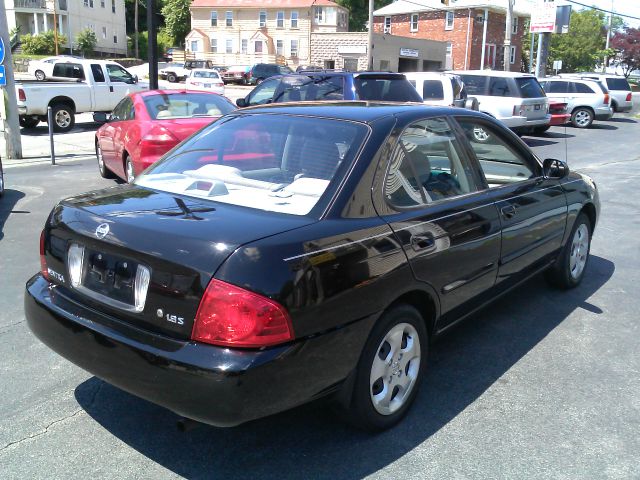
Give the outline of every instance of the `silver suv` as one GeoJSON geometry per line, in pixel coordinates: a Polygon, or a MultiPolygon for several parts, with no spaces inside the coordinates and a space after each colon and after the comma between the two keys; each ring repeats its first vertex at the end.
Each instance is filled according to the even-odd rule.
{"type": "Polygon", "coordinates": [[[561,77],[576,78],[580,78],[596,80],[603,84],[609,90],[611,97],[611,106],[615,112],[630,112],[633,106],[632,96],[632,90],[627,80],[624,76],[598,73],[583,73],[573,74],[562,74],[561,77]]]}
{"type": "Polygon", "coordinates": [[[588,128],[596,120],[608,120],[614,115],[611,106],[611,97],[608,90],[599,81],[593,80],[566,77],[564,78],[547,78],[540,81],[549,99],[561,99],[567,103],[567,113],[571,114],[570,121],[576,128],[588,128]]]}

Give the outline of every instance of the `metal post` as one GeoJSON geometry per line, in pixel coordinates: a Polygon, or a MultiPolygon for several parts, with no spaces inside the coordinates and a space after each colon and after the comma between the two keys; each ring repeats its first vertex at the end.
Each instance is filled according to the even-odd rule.
{"type": "Polygon", "coordinates": [[[47,110],[48,124],[49,137],[50,141],[51,161],[51,165],[56,165],[55,156],[53,125],[54,125],[52,107],[48,106],[47,110]]]}
{"type": "Polygon", "coordinates": [[[481,62],[480,69],[483,70],[485,65],[485,57],[486,45],[487,35],[488,13],[488,9],[485,8],[484,12],[483,27],[482,49],[481,56],[481,62]]]}
{"type": "Polygon", "coordinates": [[[549,45],[551,37],[551,33],[540,33],[539,36],[538,52],[537,56],[536,73],[536,77],[541,78],[546,77],[546,68],[548,59],[548,55],[549,45]]]}
{"type": "Polygon", "coordinates": [[[155,0],[147,0],[147,15],[148,37],[148,50],[149,72],[149,86],[150,90],[158,89],[158,63],[157,40],[157,23],[155,11],[155,0]]]}
{"type": "MultiPolygon", "coordinates": [[[[607,32],[606,43],[605,49],[609,49],[610,40],[612,27],[613,12],[614,4],[614,0],[611,0],[611,10],[609,15],[609,19],[607,32]]],[[[608,64],[609,60],[608,55],[605,55],[604,60],[603,69],[603,73],[606,73],[606,71],[608,64]]]]}
{"type": "Polygon", "coordinates": [[[369,11],[368,13],[369,17],[368,40],[367,54],[368,56],[368,70],[374,70],[373,47],[374,18],[373,14],[374,8],[374,0],[369,0],[369,11]]]}
{"type": "Polygon", "coordinates": [[[56,56],[59,55],[58,36],[57,19],[56,6],[56,2],[59,0],[53,0],[53,16],[54,30],[54,34],[55,52],[56,56]]]}
{"type": "Polygon", "coordinates": [[[503,61],[503,71],[510,71],[511,44],[512,28],[513,4],[513,0],[508,0],[507,3],[506,18],[505,33],[503,61]]]}
{"type": "Polygon", "coordinates": [[[5,57],[4,61],[6,81],[6,85],[2,92],[4,109],[3,113],[4,123],[5,152],[4,159],[22,159],[22,149],[16,93],[13,68],[13,62],[8,31],[5,3],[5,0],[0,0],[0,36],[4,42],[5,50],[5,57]]]}

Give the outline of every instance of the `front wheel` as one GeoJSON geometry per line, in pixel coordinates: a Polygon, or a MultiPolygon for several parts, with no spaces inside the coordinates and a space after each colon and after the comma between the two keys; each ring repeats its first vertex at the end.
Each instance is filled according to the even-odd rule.
{"type": "Polygon", "coordinates": [[[571,121],[573,125],[577,128],[588,128],[593,123],[594,117],[594,113],[590,109],[584,108],[579,108],[574,110],[571,117],[571,121]]]}
{"type": "Polygon", "coordinates": [[[167,80],[171,83],[175,83],[178,81],[177,76],[173,73],[169,73],[167,76],[167,80]]]}
{"type": "Polygon", "coordinates": [[[419,385],[425,371],[428,348],[428,335],[424,320],[416,309],[408,305],[398,305],[385,313],[376,324],[365,346],[358,364],[348,415],[349,420],[360,428],[371,431],[387,429],[399,422],[407,412],[416,397],[419,385]]]}
{"type": "Polygon", "coordinates": [[[586,214],[580,213],[575,222],[571,234],[560,255],[552,267],[546,273],[547,280],[553,285],[563,289],[567,289],[575,287],[582,281],[589,258],[591,238],[593,227],[589,219],[586,214]]]}

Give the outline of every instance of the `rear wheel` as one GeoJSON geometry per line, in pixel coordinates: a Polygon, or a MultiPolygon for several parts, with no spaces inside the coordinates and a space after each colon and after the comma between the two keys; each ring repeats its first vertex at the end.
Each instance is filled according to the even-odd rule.
{"type": "Polygon", "coordinates": [[[125,171],[126,179],[127,183],[133,183],[135,179],[135,173],[133,164],[129,155],[125,155],[125,171]]]}
{"type": "Polygon", "coordinates": [[[114,174],[106,167],[103,156],[99,141],[96,141],[95,146],[96,155],[98,163],[99,172],[102,177],[109,179],[114,178],[114,174]]]}
{"type": "Polygon", "coordinates": [[[37,70],[35,73],[35,76],[36,80],[40,81],[44,81],[46,77],[45,73],[41,70],[37,70]]]}
{"type": "Polygon", "coordinates": [[[357,369],[348,415],[349,420],[357,426],[366,430],[381,430],[389,428],[399,422],[407,412],[416,397],[419,385],[425,371],[428,348],[428,336],[424,321],[416,309],[408,305],[398,305],[386,312],[380,319],[371,333],[362,353],[357,369]]]}
{"type": "Polygon", "coordinates": [[[52,107],[53,121],[53,127],[54,131],[61,133],[67,132],[71,130],[74,126],[75,122],[75,113],[73,108],[66,104],[57,104],[52,107]]]}
{"type": "Polygon", "coordinates": [[[546,273],[547,280],[552,284],[560,288],[567,289],[575,287],[581,282],[585,272],[589,257],[592,230],[593,228],[589,219],[586,214],[580,213],[576,220],[569,238],[556,262],[546,273]]]}
{"type": "Polygon", "coordinates": [[[571,118],[571,123],[577,128],[588,128],[593,123],[594,117],[594,113],[590,109],[586,108],[578,108],[573,111],[571,118]]]}
{"type": "Polygon", "coordinates": [[[177,82],[177,78],[176,74],[172,73],[168,73],[167,76],[167,80],[171,83],[175,83],[177,82]]]}
{"type": "Polygon", "coordinates": [[[31,129],[36,127],[40,122],[39,118],[35,117],[26,116],[22,116],[19,120],[20,126],[26,129],[31,129]]]}

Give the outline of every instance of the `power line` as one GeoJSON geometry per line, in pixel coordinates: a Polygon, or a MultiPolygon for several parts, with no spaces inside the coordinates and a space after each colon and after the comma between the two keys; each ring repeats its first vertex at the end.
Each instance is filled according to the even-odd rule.
{"type": "Polygon", "coordinates": [[[587,8],[599,11],[621,17],[628,18],[636,20],[640,20],[640,17],[633,16],[626,14],[624,14],[609,10],[594,6],[589,5],[573,0],[565,0],[566,2],[581,6],[587,8]]]}

